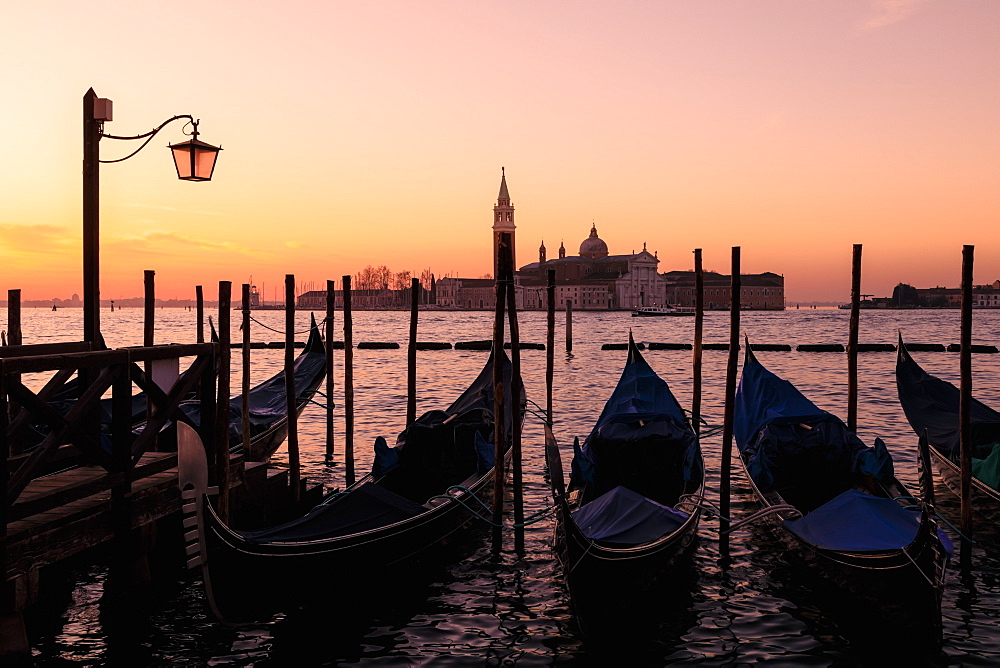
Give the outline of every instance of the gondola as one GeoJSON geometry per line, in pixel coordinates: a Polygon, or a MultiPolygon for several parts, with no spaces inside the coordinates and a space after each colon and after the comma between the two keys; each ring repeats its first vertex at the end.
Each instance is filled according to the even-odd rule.
{"type": "Polygon", "coordinates": [[[659,378],[639,352],[630,333],[628,357],[622,375],[582,448],[576,439],[569,488],[564,490],[562,465],[557,444],[550,430],[546,430],[546,458],[557,509],[556,546],[572,591],[607,584],[609,578],[646,582],[664,572],[695,539],[701,511],[699,503],[704,487],[704,464],[697,436],[666,382],[659,378]]]}
{"type": "MultiPolygon", "coordinates": [[[[287,411],[284,369],[278,373],[249,390],[250,448],[244,451],[256,461],[266,461],[271,457],[287,436],[287,411]]],[[[296,410],[299,415],[316,393],[325,376],[326,358],[324,343],[318,327],[313,316],[308,339],[305,347],[295,360],[293,370],[296,393],[296,410]]],[[[243,449],[242,416],[243,394],[233,396],[229,403],[229,443],[232,450],[243,449]]],[[[179,407],[187,422],[196,428],[200,425],[201,403],[196,400],[182,402],[179,407]]],[[[171,422],[159,438],[160,445],[172,443],[174,426],[171,422]]],[[[218,339],[213,326],[212,333],[213,341],[218,339]]]]}
{"type": "Polygon", "coordinates": [[[882,440],[876,438],[874,447],[868,447],[837,417],[818,408],[789,383],[759,364],[747,343],[743,370],[735,401],[734,434],[744,472],[764,512],[777,520],[778,537],[817,574],[873,599],[910,594],[940,610],[940,587],[949,551],[926,504],[913,511],[914,498],[894,474],[892,460],[882,440]]]}
{"type": "MultiPolygon", "coordinates": [[[[960,491],[961,472],[959,463],[960,441],[959,414],[960,393],[957,387],[928,373],[916,363],[906,349],[900,336],[897,354],[896,377],[898,396],[907,419],[919,438],[926,437],[931,458],[947,487],[957,495],[960,491]]],[[[1000,526],[1000,462],[1000,413],[973,398],[971,405],[973,463],[970,499],[973,513],[992,525],[1000,526]]]]}
{"type": "MultiPolygon", "coordinates": [[[[447,542],[456,531],[473,519],[473,512],[483,514],[492,496],[494,476],[505,470],[510,456],[510,428],[514,413],[522,420],[525,402],[522,389],[516,410],[505,410],[505,455],[499,467],[493,462],[494,414],[493,368],[496,357],[502,361],[507,408],[511,406],[511,363],[502,351],[494,352],[471,385],[446,409],[426,412],[399,434],[395,446],[390,448],[382,437],[376,438],[373,470],[343,491],[331,493],[305,515],[281,525],[253,531],[239,531],[227,525],[198,491],[186,493],[199,503],[201,545],[207,560],[206,584],[212,583],[217,599],[224,603],[252,580],[256,582],[252,596],[282,601],[290,596],[308,598],[333,578],[345,587],[370,583],[415,560],[418,555],[447,542]]],[[[206,475],[188,472],[204,467],[204,451],[199,442],[192,448],[200,463],[192,468],[189,442],[194,431],[185,425],[180,443],[181,485],[198,488],[206,475]]]]}

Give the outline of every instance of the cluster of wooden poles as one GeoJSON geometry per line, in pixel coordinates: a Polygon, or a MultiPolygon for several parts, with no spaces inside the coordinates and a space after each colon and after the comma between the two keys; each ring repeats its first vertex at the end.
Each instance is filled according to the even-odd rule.
{"type": "MultiPolygon", "coordinates": [[[[972,361],[972,286],[974,245],[963,247],[960,353],[960,435],[962,564],[971,563],[972,510],[970,505],[972,445],[971,412],[972,361]]],[[[508,314],[513,385],[510,394],[516,406],[506,407],[502,364],[494,364],[495,429],[494,440],[496,466],[504,462],[504,410],[515,410],[521,390],[519,331],[515,298],[510,234],[500,234],[493,345],[498,356],[504,347],[504,313],[508,314]]],[[[740,340],[740,303],[736,297],[731,302],[720,486],[721,548],[728,555],[734,410],[740,340]]],[[[287,448],[293,498],[299,502],[302,490],[294,385],[295,279],[290,273],[285,279],[285,374],[288,423],[287,448]]],[[[355,483],[354,438],[353,344],[350,275],[342,277],[344,356],[345,485],[355,483]]],[[[857,431],[858,363],[862,244],[853,245],[850,325],[847,351],[848,369],[847,428],[857,431]]],[[[701,249],[694,249],[695,303],[691,424],[696,433],[700,431],[701,417],[704,287],[701,249]]],[[[512,418],[511,453],[513,480],[515,551],[524,550],[524,508],[522,490],[521,420],[512,418]]],[[[416,421],[416,367],[419,279],[412,279],[407,372],[406,425],[416,421]]],[[[242,441],[249,444],[250,336],[250,284],[242,284],[242,441]]],[[[229,393],[231,282],[221,281],[219,288],[219,334],[220,340],[219,397],[229,393]]],[[[547,289],[546,421],[552,425],[553,399],[555,309],[555,272],[549,269],[547,289]]],[[[335,463],[333,345],[326,345],[326,462],[335,463]]],[[[153,346],[155,305],[154,271],[144,271],[145,310],[143,346],[153,346]]],[[[21,344],[20,290],[8,290],[8,343],[13,346],[21,344]]],[[[327,281],[325,337],[328,342],[334,341],[335,281],[327,281]]],[[[732,247],[731,296],[741,294],[740,247],[732,247]]],[[[202,286],[196,286],[197,342],[204,343],[204,303],[202,286]]],[[[504,476],[495,476],[493,518],[503,517],[504,476]]],[[[572,350],[571,303],[567,302],[566,351],[572,350]]],[[[220,480],[228,480],[229,457],[219,457],[220,480]]],[[[496,520],[493,535],[495,549],[500,550],[502,525],[496,520]]],[[[928,460],[922,463],[930,476],[928,460]]]]}

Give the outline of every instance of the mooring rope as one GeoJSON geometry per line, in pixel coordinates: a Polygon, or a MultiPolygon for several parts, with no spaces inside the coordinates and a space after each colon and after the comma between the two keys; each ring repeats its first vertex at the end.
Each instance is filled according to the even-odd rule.
{"type": "MultiPolygon", "coordinates": [[[[258,325],[268,330],[278,333],[284,334],[287,331],[277,329],[269,326],[259,321],[251,315],[249,319],[258,325]]],[[[304,334],[311,332],[311,325],[309,329],[293,332],[294,335],[304,334]]],[[[324,319],[317,323],[318,328],[327,322],[327,318],[322,318],[324,319]]],[[[242,330],[242,323],[239,329],[242,330]]]]}
{"type": "Polygon", "coordinates": [[[786,504],[779,504],[761,510],[736,523],[732,524],[729,528],[721,533],[729,534],[746,525],[760,520],[774,514],[785,512],[799,517],[803,516],[801,512],[793,506],[786,504]]]}
{"type": "MultiPolygon", "coordinates": [[[[967,536],[958,528],[941,514],[938,511],[935,507],[927,506],[928,511],[934,515],[936,519],[942,522],[958,535],[962,539],[970,542],[976,544],[977,542],[974,538],[967,536]]],[[[902,496],[892,497],[893,500],[906,499],[910,499],[917,502],[920,508],[924,508],[924,502],[918,498],[913,496],[901,495],[902,496]]],[[[912,506],[905,509],[914,509],[912,506]]]]}

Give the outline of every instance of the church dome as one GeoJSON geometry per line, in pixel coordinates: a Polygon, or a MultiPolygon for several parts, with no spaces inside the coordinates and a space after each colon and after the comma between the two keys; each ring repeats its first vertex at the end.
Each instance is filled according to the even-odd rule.
{"type": "Polygon", "coordinates": [[[607,245],[604,241],[599,238],[597,234],[596,225],[593,224],[589,237],[582,242],[580,246],[579,255],[586,258],[593,259],[597,259],[607,257],[609,253],[607,245]]]}

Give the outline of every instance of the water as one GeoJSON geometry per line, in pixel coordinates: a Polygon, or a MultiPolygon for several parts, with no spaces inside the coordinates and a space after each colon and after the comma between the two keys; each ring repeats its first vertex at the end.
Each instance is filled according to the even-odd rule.
{"type": "MultiPolygon", "coordinates": [[[[691,560],[668,589],[651,591],[585,636],[570,609],[559,568],[551,550],[552,522],[548,518],[527,532],[525,558],[513,556],[511,534],[500,561],[490,560],[489,532],[473,531],[452,557],[426,567],[406,590],[330,602],[319,609],[285,610],[250,626],[232,628],[213,621],[195,575],[168,576],[139,611],[102,596],[108,560],[98,553],[44,578],[47,599],[29,618],[32,645],[38,665],[290,665],[358,663],[384,665],[618,664],[623,665],[779,663],[789,665],[850,665],[906,655],[917,663],[995,665],[1000,661],[1000,561],[992,544],[977,547],[972,577],[963,580],[954,563],[948,570],[942,611],[943,643],[908,653],[916,635],[880,636],[884,620],[867,618],[843,593],[826,591],[789,562],[779,543],[763,528],[743,530],[732,536],[730,562],[720,565],[716,520],[704,520],[691,560]]],[[[567,467],[573,436],[586,437],[622,369],[625,352],[599,350],[603,342],[625,342],[629,326],[639,341],[691,342],[693,318],[632,319],[627,313],[576,313],[574,353],[562,353],[564,314],[556,314],[555,427],[567,467]]],[[[405,425],[407,312],[360,312],[355,315],[355,341],[398,341],[401,350],[355,351],[356,442],[360,472],[371,466],[371,441],[380,434],[391,440],[405,425]]],[[[896,400],[893,353],[860,354],[859,434],[867,444],[882,436],[894,455],[898,477],[916,489],[916,441],[896,400]]],[[[761,352],[757,357],[770,369],[789,380],[822,408],[846,417],[846,355],[833,353],[761,352]]],[[[812,310],[743,314],[743,330],[754,343],[847,343],[848,311],[812,310]]],[[[483,366],[487,353],[449,350],[418,353],[418,412],[447,405],[483,366]]],[[[861,342],[895,343],[898,328],[910,342],[953,343],[959,340],[959,312],[862,311],[861,342]]],[[[303,474],[332,488],[343,486],[343,467],[324,464],[324,410],[310,405],[299,422],[303,474]]],[[[422,312],[418,339],[451,342],[491,337],[492,313],[422,312]]],[[[80,310],[26,309],[23,328],[26,342],[74,340],[82,330],[80,310]]],[[[524,428],[526,508],[529,514],[552,503],[543,470],[541,422],[530,418],[524,428]]],[[[669,384],[683,406],[691,406],[691,351],[646,351],[646,359],[669,384]]],[[[703,415],[711,425],[721,425],[727,352],[704,351],[703,415]]],[[[109,345],[135,345],[141,341],[142,309],[102,313],[104,332],[109,345]]],[[[974,392],[984,402],[1000,407],[1000,354],[974,356],[974,392]]],[[[194,311],[158,309],[157,342],[194,342],[194,311]]],[[[522,352],[523,375],[529,399],[544,405],[544,351],[522,352]]],[[[919,363],[932,373],[957,383],[957,353],[914,353],[919,363]]],[[[282,312],[254,312],[253,341],[282,340],[282,312]]],[[[282,350],[253,350],[251,375],[254,384],[276,372],[284,361],[282,350]]],[[[974,315],[974,343],[1000,343],[1000,312],[979,312],[974,315]]],[[[709,497],[717,500],[721,435],[704,439],[709,497]]],[[[545,342],[545,314],[521,313],[522,341],[545,342]]],[[[733,515],[744,516],[756,509],[738,469],[734,469],[733,515]]],[[[705,342],[728,342],[728,313],[710,313],[706,317],[705,342]]],[[[937,492],[948,518],[957,522],[957,509],[941,485],[937,492]]],[[[342,353],[338,351],[335,402],[342,406],[342,353]]],[[[233,351],[233,386],[238,388],[242,372],[239,351],[233,351]]],[[[344,429],[338,408],[337,451],[340,459],[344,429]]],[[[309,314],[298,313],[298,329],[306,329],[309,314]]],[[[236,312],[232,336],[240,336],[236,312]]]]}

